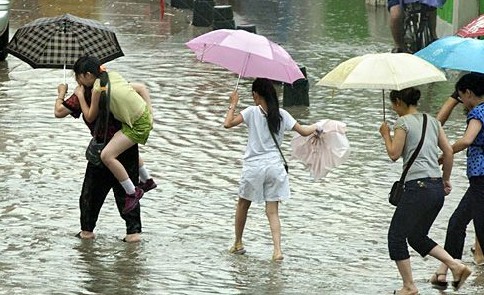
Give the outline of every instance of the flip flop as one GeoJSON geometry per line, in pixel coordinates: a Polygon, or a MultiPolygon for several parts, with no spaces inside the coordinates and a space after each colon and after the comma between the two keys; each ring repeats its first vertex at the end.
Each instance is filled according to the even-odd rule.
{"type": "Polygon", "coordinates": [[[243,244],[239,244],[241,245],[235,245],[230,248],[229,252],[233,254],[240,255],[242,255],[246,253],[246,249],[245,251],[243,244]]]}
{"type": "Polygon", "coordinates": [[[447,275],[443,273],[434,273],[429,280],[432,285],[432,288],[440,290],[444,290],[447,289],[448,285],[448,282],[446,281],[440,281],[439,282],[438,277],[442,275],[447,275]]]}

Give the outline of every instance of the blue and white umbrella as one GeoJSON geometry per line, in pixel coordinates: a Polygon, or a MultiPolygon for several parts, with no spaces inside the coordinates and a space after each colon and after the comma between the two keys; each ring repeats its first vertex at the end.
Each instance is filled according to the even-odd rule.
{"type": "Polygon", "coordinates": [[[435,41],[426,47],[413,54],[427,61],[437,67],[444,69],[458,70],[465,71],[484,73],[484,40],[468,38],[464,38],[456,36],[448,36],[435,41]]]}

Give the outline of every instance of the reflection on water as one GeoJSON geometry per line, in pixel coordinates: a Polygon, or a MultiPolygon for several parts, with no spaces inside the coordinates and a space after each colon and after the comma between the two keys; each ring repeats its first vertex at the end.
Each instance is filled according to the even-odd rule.
{"type": "MultiPolygon", "coordinates": [[[[1,154],[0,219],[5,233],[0,244],[1,294],[389,294],[400,285],[399,274],[387,254],[386,234],[392,211],[386,200],[390,185],[401,173],[401,162],[393,163],[387,158],[378,130],[383,116],[381,91],[333,90],[314,85],[320,78],[340,62],[356,55],[391,50],[391,40],[387,27],[387,11],[383,8],[366,7],[360,0],[316,0],[224,1],[233,5],[237,23],[255,23],[258,32],[281,44],[308,72],[311,106],[286,108],[299,122],[310,123],[325,118],[347,122],[352,155],[346,164],[336,169],[320,182],[313,182],[301,163],[289,160],[293,199],[281,205],[285,261],[273,264],[270,260],[272,249],[269,228],[262,205],[251,208],[245,236],[247,256],[233,256],[226,253],[233,239],[233,221],[241,159],[246,140],[244,127],[226,130],[222,126],[229,96],[238,78],[224,69],[197,61],[183,43],[211,29],[190,27],[191,11],[168,8],[165,17],[160,21],[159,0],[84,1],[80,6],[77,1],[35,1],[17,0],[13,4],[10,32],[35,18],[67,12],[97,19],[114,27],[126,56],[108,63],[108,68],[118,70],[130,80],[146,83],[152,93],[155,127],[146,146],[139,149],[160,186],[142,199],[143,241],[140,245],[127,245],[121,242],[125,229],[111,197],[107,198],[98,223],[96,240],[84,242],[73,237],[79,228],[78,198],[85,166],[84,149],[90,138],[82,121],[71,118],[54,119],[53,112],[57,84],[62,83],[64,74],[61,70],[34,70],[13,56],[0,65],[0,147],[1,154]]],[[[464,154],[458,154],[453,175],[454,189],[430,233],[437,241],[443,244],[447,221],[466,187],[464,154]]],[[[434,114],[453,88],[451,82],[422,87],[422,110],[434,114]]],[[[422,294],[435,294],[426,281],[438,263],[432,259],[421,259],[412,251],[414,276],[422,294]]],[[[465,118],[458,109],[445,126],[451,140],[455,140],[465,129],[465,118]]],[[[477,295],[482,289],[482,273],[475,267],[476,272],[462,291],[477,295]]],[[[240,83],[240,109],[252,104],[249,78],[240,83]]],[[[288,134],[282,151],[290,156],[289,140],[292,134],[288,134]]],[[[393,123],[396,117],[386,102],[388,120],[393,123]]],[[[463,260],[470,264],[472,260],[467,245],[463,260]]],[[[71,90],[75,84],[69,72],[67,80],[71,90]]],[[[469,246],[474,234],[469,233],[469,246]]]]}
{"type": "Polygon", "coordinates": [[[142,253],[141,245],[124,245],[116,241],[111,241],[114,243],[100,243],[89,241],[81,241],[73,248],[79,252],[74,261],[84,283],[81,287],[94,294],[133,294],[133,288],[137,287],[148,274],[143,270],[144,260],[140,256],[142,253]]]}

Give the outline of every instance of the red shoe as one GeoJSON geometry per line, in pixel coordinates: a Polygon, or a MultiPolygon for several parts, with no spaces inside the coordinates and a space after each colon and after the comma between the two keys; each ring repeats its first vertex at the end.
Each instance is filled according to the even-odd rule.
{"type": "Polygon", "coordinates": [[[138,206],[139,202],[139,201],[142,197],[144,193],[145,192],[141,189],[137,187],[135,189],[135,193],[133,194],[126,194],[125,203],[125,205],[122,212],[124,214],[126,214],[130,212],[138,206]]]}
{"type": "Polygon", "coordinates": [[[146,182],[141,182],[140,180],[138,187],[140,188],[145,192],[147,192],[151,190],[156,188],[157,186],[157,185],[152,178],[148,179],[147,178],[146,182]]]}

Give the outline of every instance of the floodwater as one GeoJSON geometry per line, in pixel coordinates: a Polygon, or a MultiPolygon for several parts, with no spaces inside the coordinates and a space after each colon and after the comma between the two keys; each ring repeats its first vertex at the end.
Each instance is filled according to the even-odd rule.
{"type": "MultiPolygon", "coordinates": [[[[115,28],[125,56],[107,64],[108,68],[117,70],[130,80],[144,82],[150,87],[155,113],[155,126],[147,145],[141,148],[141,153],[159,186],[142,199],[143,241],[135,246],[121,242],[125,229],[111,196],[107,200],[99,217],[96,241],[81,241],[73,237],[79,230],[78,198],[85,168],[84,150],[89,140],[87,129],[80,119],[54,119],[53,109],[57,85],[65,80],[63,70],[34,69],[11,55],[0,67],[0,178],[0,224],[3,229],[0,246],[0,294],[376,294],[392,294],[401,284],[395,265],[388,257],[386,235],[393,209],[387,202],[387,192],[401,172],[401,162],[393,163],[387,157],[378,130],[383,117],[381,91],[346,90],[338,91],[315,85],[318,79],[342,61],[359,54],[390,51],[391,46],[386,8],[366,6],[362,0],[259,0],[219,1],[218,4],[232,4],[237,24],[255,24],[258,32],[281,44],[308,72],[310,105],[285,108],[300,122],[309,124],[324,118],[345,121],[352,150],[350,159],[319,182],[313,181],[301,163],[289,159],[292,199],[280,207],[285,259],[282,263],[271,263],[272,248],[269,228],[262,205],[253,204],[245,231],[246,256],[232,256],[227,251],[233,241],[233,219],[245,137],[244,127],[225,130],[222,125],[230,93],[235,85],[236,76],[221,68],[197,61],[183,43],[211,29],[190,26],[192,11],[167,7],[165,17],[160,19],[160,0],[105,1],[17,0],[12,2],[11,37],[19,26],[40,17],[69,13],[98,20],[115,28]]],[[[453,178],[454,188],[430,233],[436,241],[443,244],[448,219],[467,187],[464,154],[456,156],[453,178]]],[[[438,264],[433,258],[422,259],[412,250],[413,275],[422,294],[438,294],[426,282],[438,264]]],[[[434,114],[452,89],[452,83],[445,82],[423,87],[422,110],[434,114]]],[[[473,229],[471,225],[463,258],[475,271],[459,294],[479,294],[484,291],[482,270],[473,265],[469,249],[473,241],[473,229]]],[[[465,119],[461,110],[456,110],[445,126],[452,142],[464,131],[465,119]]],[[[251,104],[250,79],[240,83],[240,109],[251,104]]],[[[287,134],[282,150],[289,158],[291,134],[287,134]]],[[[396,117],[387,104],[387,117],[392,124],[396,117]]],[[[71,90],[75,84],[69,71],[67,78],[71,90]]]]}

